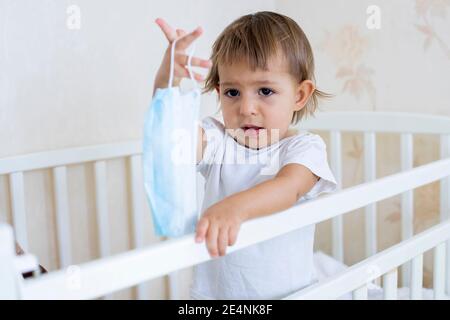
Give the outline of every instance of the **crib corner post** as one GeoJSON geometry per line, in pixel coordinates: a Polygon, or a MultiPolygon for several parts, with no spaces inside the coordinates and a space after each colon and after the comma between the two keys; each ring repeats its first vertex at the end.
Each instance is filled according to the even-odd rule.
{"type": "Polygon", "coordinates": [[[0,224],[0,293],[0,299],[2,300],[9,299],[7,300],[19,299],[19,289],[18,287],[16,270],[14,266],[15,253],[13,232],[12,227],[6,224],[0,224]]]}
{"type": "MultiPolygon", "coordinates": [[[[440,181],[440,215],[441,221],[445,221],[450,218],[450,176],[447,176],[440,181]]],[[[446,245],[446,249],[445,278],[445,290],[447,295],[450,296],[450,240],[447,240],[446,245]]],[[[450,134],[442,134],[440,140],[440,155],[441,159],[450,158],[450,134]]]]}

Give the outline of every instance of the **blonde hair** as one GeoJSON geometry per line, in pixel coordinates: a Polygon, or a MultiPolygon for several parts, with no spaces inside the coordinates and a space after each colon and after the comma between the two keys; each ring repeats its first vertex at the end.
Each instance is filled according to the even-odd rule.
{"type": "MultiPolygon", "coordinates": [[[[245,58],[252,70],[260,69],[267,70],[267,63],[270,58],[276,55],[280,48],[288,64],[290,74],[300,83],[306,79],[315,82],[314,71],[314,59],[310,44],[305,34],[296,22],[289,17],[273,12],[264,11],[242,16],[230,24],[219,36],[213,45],[211,58],[212,66],[206,78],[203,93],[213,91],[219,86],[219,75],[218,68],[219,64],[230,65],[245,58]]],[[[316,89],[301,110],[294,112],[291,124],[296,124],[304,117],[313,114],[318,107],[318,98],[330,98],[332,96],[316,89]]]]}

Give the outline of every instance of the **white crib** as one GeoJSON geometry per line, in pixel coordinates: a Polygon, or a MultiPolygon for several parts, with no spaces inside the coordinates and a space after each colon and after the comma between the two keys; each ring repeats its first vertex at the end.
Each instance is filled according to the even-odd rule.
{"type": "MultiPolygon", "coordinates": [[[[6,224],[0,226],[0,298],[19,299],[90,299],[104,296],[121,289],[128,288],[168,274],[170,281],[170,299],[178,298],[176,271],[208,260],[209,256],[204,245],[195,244],[192,235],[160,242],[150,246],[144,246],[144,233],[149,231],[143,224],[143,209],[146,204],[141,182],[141,141],[133,141],[123,143],[59,150],[0,159],[0,175],[9,175],[13,227],[6,224]],[[37,260],[33,255],[15,256],[14,237],[27,251],[28,245],[24,190],[24,171],[52,168],[54,186],[60,270],[24,280],[21,273],[37,269],[37,260]],[[71,256],[69,212],[66,168],[69,164],[94,162],[96,207],[100,254],[102,258],[75,266],[71,256]],[[130,179],[134,250],[111,256],[108,220],[108,196],[106,192],[106,160],[114,158],[128,158],[130,179]]],[[[343,215],[358,208],[365,208],[366,259],[305,289],[290,295],[285,299],[338,299],[346,296],[355,299],[368,299],[370,290],[379,279],[383,279],[382,299],[398,299],[397,280],[397,268],[402,267],[403,284],[409,286],[408,299],[422,299],[423,253],[433,249],[433,299],[447,299],[450,294],[450,118],[404,113],[342,112],[318,114],[315,119],[306,120],[299,125],[302,129],[330,131],[329,153],[331,165],[339,184],[342,180],[341,133],[349,131],[364,133],[365,183],[307,202],[278,214],[250,221],[242,225],[237,244],[228,248],[229,252],[260,242],[304,226],[332,219],[332,253],[336,261],[343,261],[344,252],[343,231],[343,215]],[[376,202],[400,194],[402,197],[402,242],[378,253],[376,245],[376,202]],[[441,184],[440,204],[441,222],[417,235],[413,235],[413,189],[439,180],[441,184]],[[401,133],[401,172],[376,180],[376,133],[401,133]],[[413,134],[439,134],[442,160],[414,168],[412,164],[413,147],[413,134]],[[298,210],[308,211],[308,215],[297,215],[298,210]]],[[[146,299],[146,291],[141,284],[138,288],[138,298],[146,299]]]]}

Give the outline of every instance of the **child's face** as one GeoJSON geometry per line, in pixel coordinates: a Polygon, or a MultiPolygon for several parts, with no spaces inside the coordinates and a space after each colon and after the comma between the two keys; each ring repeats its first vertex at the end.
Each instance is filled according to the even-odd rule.
{"type": "Polygon", "coordinates": [[[217,89],[220,98],[225,127],[230,135],[236,139],[241,145],[245,145],[251,148],[260,148],[276,142],[288,136],[288,131],[294,112],[303,108],[307,100],[312,93],[314,86],[311,81],[305,81],[300,84],[288,72],[287,62],[278,56],[268,60],[268,70],[259,69],[252,71],[248,65],[242,62],[224,66],[219,65],[218,69],[220,81],[219,87],[217,89]],[[261,129],[248,129],[247,125],[261,127],[261,129]]]}

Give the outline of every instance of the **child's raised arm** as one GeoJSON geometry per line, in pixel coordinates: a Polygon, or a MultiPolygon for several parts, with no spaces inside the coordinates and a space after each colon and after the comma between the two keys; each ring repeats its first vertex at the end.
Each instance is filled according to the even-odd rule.
{"type": "MultiPolygon", "coordinates": [[[[175,39],[178,39],[175,50],[173,83],[174,87],[179,85],[183,77],[189,78],[189,72],[186,67],[188,59],[188,55],[186,54],[186,50],[204,31],[199,27],[195,29],[195,30],[188,34],[184,30],[180,29],[175,30],[164,20],[159,18],[155,21],[163,32],[167,39],[169,44],[166,50],[154,82],[154,87],[153,96],[155,93],[157,88],[167,88],[170,76],[171,46],[175,39]]],[[[206,141],[203,141],[204,131],[199,125],[198,131],[197,164],[203,159],[203,151],[206,147],[206,141]]],[[[212,65],[211,61],[197,57],[192,57],[190,65],[209,69],[212,65]]],[[[204,80],[204,76],[193,71],[194,78],[198,81],[204,80]]]]}
{"type": "MultiPolygon", "coordinates": [[[[177,39],[174,60],[174,66],[173,85],[178,86],[183,77],[189,78],[189,72],[186,67],[188,59],[188,55],[186,54],[186,50],[203,32],[201,27],[196,28],[195,30],[188,34],[184,30],[180,29],[175,30],[162,19],[159,18],[155,21],[163,32],[167,39],[169,44],[164,54],[162,62],[155,78],[154,92],[158,88],[167,88],[170,75],[170,62],[171,46],[175,39],[177,39]]],[[[212,65],[211,61],[197,57],[192,57],[191,64],[190,65],[209,69],[212,65]]],[[[194,78],[198,81],[204,80],[204,76],[193,71],[194,78]]]]}

